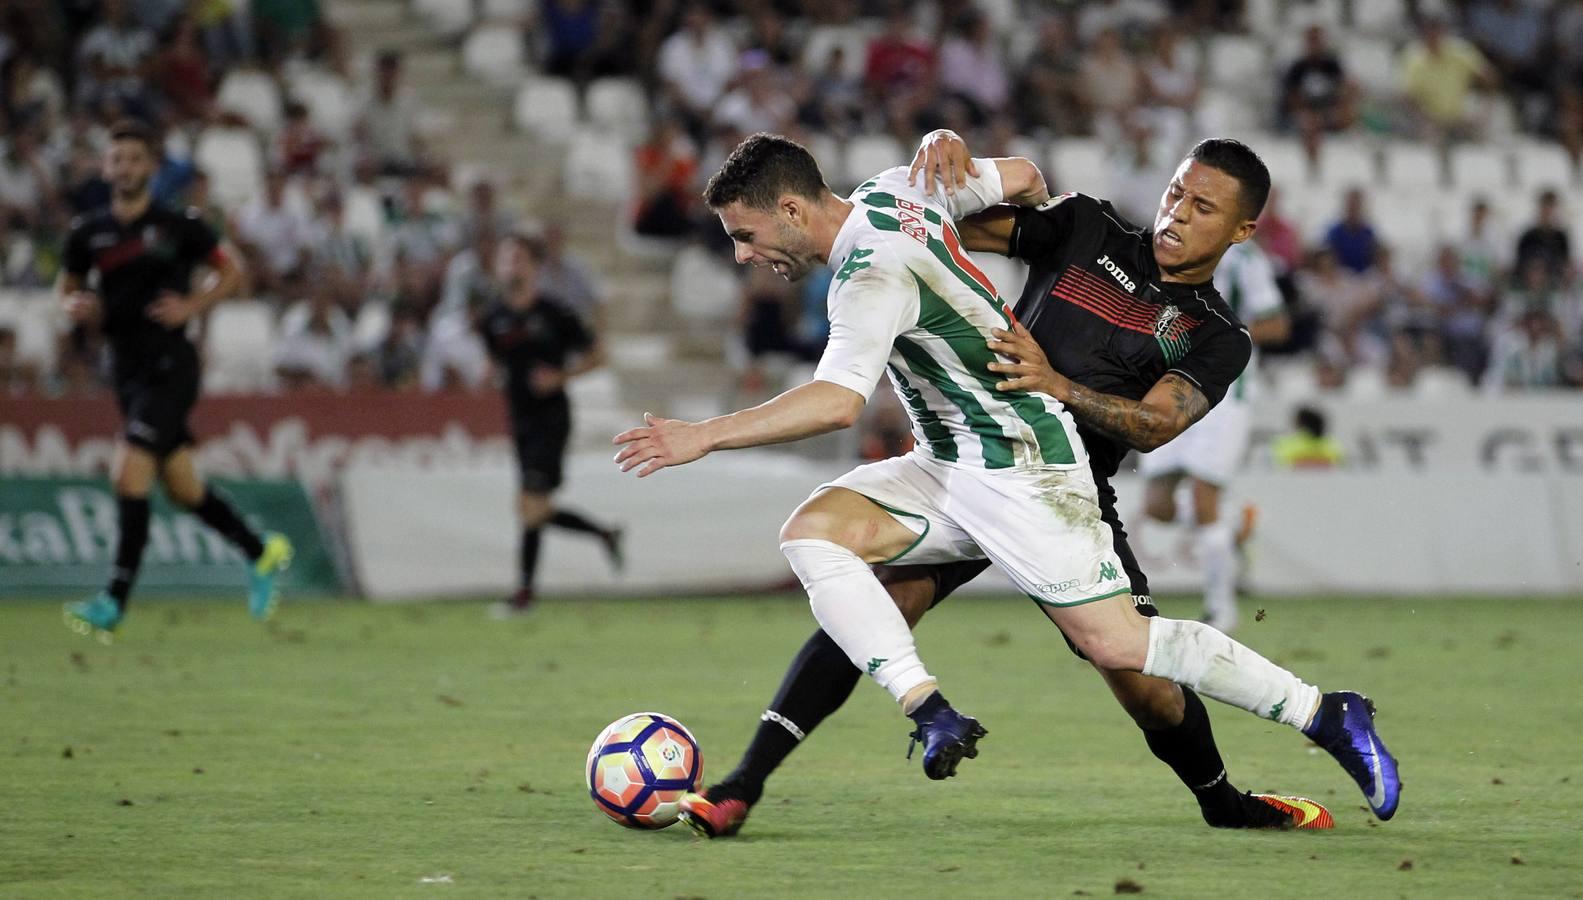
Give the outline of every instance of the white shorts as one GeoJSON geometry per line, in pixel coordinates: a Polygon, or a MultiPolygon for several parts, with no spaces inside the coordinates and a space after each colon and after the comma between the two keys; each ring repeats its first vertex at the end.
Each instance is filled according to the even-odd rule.
{"type": "Polygon", "coordinates": [[[1251,410],[1248,404],[1226,399],[1176,438],[1151,452],[1140,456],[1139,473],[1148,478],[1178,473],[1184,473],[1199,480],[1220,486],[1228,484],[1240,469],[1249,443],[1251,426],[1251,410]]]}
{"type": "Polygon", "coordinates": [[[869,498],[918,535],[916,542],[888,563],[921,564],[988,558],[1008,574],[1021,591],[1040,604],[1070,607],[1130,592],[1127,576],[1114,550],[1112,528],[1101,520],[1096,488],[1089,467],[1037,467],[988,470],[941,462],[916,450],[906,455],[865,465],[820,488],[841,487],[869,498]]]}

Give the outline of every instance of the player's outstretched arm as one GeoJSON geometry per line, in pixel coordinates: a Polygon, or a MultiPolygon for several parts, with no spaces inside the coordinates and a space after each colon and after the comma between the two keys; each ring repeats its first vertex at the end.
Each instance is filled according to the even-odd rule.
{"type": "Polygon", "coordinates": [[[1190,380],[1174,372],[1165,374],[1140,401],[1092,390],[1076,383],[1053,370],[1041,348],[1023,325],[1014,322],[1014,331],[994,330],[989,349],[1014,359],[1011,363],[994,362],[987,365],[990,370],[1006,377],[995,386],[1001,390],[1040,391],[1056,398],[1083,422],[1139,451],[1148,452],[1172,440],[1205,415],[1210,407],[1208,399],[1190,380]]]}
{"type": "Polygon", "coordinates": [[[866,401],[862,395],[850,389],[827,381],[813,381],[785,392],[759,406],[696,423],[663,419],[645,413],[645,425],[614,436],[613,443],[622,447],[614,459],[624,472],[639,467],[638,477],[644,477],[663,468],[692,462],[716,450],[737,449],[792,441],[845,428],[855,423],[866,401]]]}

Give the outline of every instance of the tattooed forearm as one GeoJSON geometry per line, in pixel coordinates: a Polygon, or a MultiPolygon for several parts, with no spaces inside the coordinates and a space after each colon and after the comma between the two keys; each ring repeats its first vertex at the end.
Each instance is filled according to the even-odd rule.
{"type": "Polygon", "coordinates": [[[1088,389],[1074,383],[1063,403],[1084,423],[1141,451],[1149,451],[1173,439],[1207,412],[1209,407],[1207,399],[1192,383],[1177,375],[1167,373],[1140,402],[1088,389]]]}

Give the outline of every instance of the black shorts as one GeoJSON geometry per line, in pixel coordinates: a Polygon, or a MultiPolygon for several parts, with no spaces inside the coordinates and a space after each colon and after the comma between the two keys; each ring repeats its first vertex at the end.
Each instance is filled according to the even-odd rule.
{"type": "Polygon", "coordinates": [[[549,494],[562,484],[564,456],[571,429],[569,402],[552,403],[513,413],[513,430],[519,470],[520,491],[528,493],[549,494]]]}
{"type": "MultiPolygon", "coordinates": [[[[1113,533],[1113,548],[1121,561],[1129,580],[1135,609],[1141,616],[1154,617],[1159,614],[1149,590],[1148,581],[1128,543],[1127,536],[1117,510],[1115,492],[1107,479],[1097,479],[1102,521],[1109,525],[1113,533]]],[[[992,564],[987,560],[968,560],[931,567],[936,579],[935,596],[930,609],[937,605],[958,588],[975,578],[992,564]]],[[[1086,658],[1062,632],[1071,651],[1080,658],[1086,658]]]]}
{"type": "Polygon", "coordinates": [[[146,373],[135,373],[115,378],[115,390],[118,404],[124,419],[123,437],[130,444],[141,448],[162,459],[181,448],[196,443],[187,421],[199,395],[201,375],[196,365],[159,369],[146,373]]]}

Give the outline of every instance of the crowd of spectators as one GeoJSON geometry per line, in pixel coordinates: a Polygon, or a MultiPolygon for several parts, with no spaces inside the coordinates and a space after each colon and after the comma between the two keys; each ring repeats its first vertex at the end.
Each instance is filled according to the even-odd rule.
{"type": "MultiPolygon", "coordinates": [[[[0,287],[46,287],[55,277],[61,239],[71,216],[108,199],[97,165],[109,121],[131,114],[157,125],[168,152],[155,186],[161,201],[198,207],[246,255],[253,295],[272,305],[279,323],[273,363],[282,386],[430,388],[479,383],[488,375],[469,318],[490,277],[494,242],[521,227],[490,182],[453,186],[449,165],[427,147],[401,54],[389,51],[360,67],[315,0],[80,0],[59,4],[27,0],[7,5],[0,33],[0,287]],[[262,145],[268,174],[252,195],[222,203],[194,150],[208,131],[249,128],[262,145]],[[307,73],[352,97],[347,128],[331,128],[298,88],[307,73]],[[228,81],[272,84],[272,108],[226,99],[228,81]]],[[[524,4],[523,35],[535,68],[582,85],[611,76],[635,79],[650,98],[648,136],[635,147],[630,229],[644,238],[678,242],[723,240],[698,199],[701,183],[742,135],[761,130],[784,132],[818,145],[886,134],[908,148],[930,127],[956,127],[982,154],[1019,153],[1066,139],[1102,140],[1117,173],[1110,195],[1130,217],[1148,218],[1170,165],[1193,140],[1215,126],[1209,56],[1218,38],[1252,33],[1253,5],[1229,0],[1096,0],[1080,3],[850,0],[635,1],[540,0],[524,4]]],[[[1364,367],[1407,386],[1425,366],[1447,366],[1494,390],[1583,384],[1583,296],[1566,224],[1579,198],[1574,180],[1531,198],[1532,209],[1503,220],[1486,199],[1470,199],[1465,218],[1427,258],[1403,260],[1375,226],[1369,190],[1354,189],[1335,222],[1287,217],[1288,200],[1277,189],[1256,238],[1274,259],[1297,327],[1282,353],[1315,362],[1322,386],[1336,386],[1364,367]]],[[[1310,6],[1342,9],[1355,18],[1375,4],[1289,2],[1290,39],[1247,92],[1255,134],[1284,134],[1317,155],[1338,137],[1391,135],[1438,146],[1505,138],[1509,129],[1583,157],[1583,0],[1402,1],[1399,21],[1373,34],[1393,47],[1389,91],[1359,75],[1343,26],[1297,13],[1310,6]]],[[[824,337],[821,287],[740,273],[744,387],[763,389],[765,357],[816,358],[824,337]]],[[[93,386],[92,345],[66,339],[55,372],[28,373],[13,364],[15,338],[0,321],[0,380],[62,393],[93,386]]],[[[596,316],[600,289],[552,228],[550,276],[562,299],[596,316]]],[[[1050,172],[1055,188],[1100,191],[1050,172]]]]}
{"type": "MultiPolygon", "coordinates": [[[[1148,222],[1174,160],[1196,139],[1221,125],[1205,104],[1215,36],[1248,34],[1245,4],[1230,2],[1029,4],[998,24],[973,1],[926,4],[804,3],[802,17],[786,17],[774,3],[750,4],[745,16],[723,18],[711,4],[663,4],[630,35],[634,49],[618,71],[644,80],[656,104],[653,131],[634,153],[638,194],[632,226],[646,236],[718,241],[717,228],[696,200],[702,181],[734,143],[752,130],[780,131],[811,142],[883,133],[908,148],[929,128],[954,127],[986,154],[1025,151],[1067,138],[1102,140],[1117,175],[1108,186],[1068,182],[1059,170],[1049,173],[1057,189],[1102,192],[1135,221],[1148,222]],[[830,39],[862,12],[878,23],[863,44],[830,39]]],[[[1410,386],[1424,366],[1446,366],[1493,390],[1583,384],[1583,300],[1565,218],[1578,212],[1577,170],[1583,146],[1583,1],[1472,0],[1464,3],[1401,3],[1399,21],[1368,39],[1392,47],[1388,88],[1367,88],[1349,61],[1348,31],[1302,12],[1309,4],[1285,3],[1294,44],[1277,48],[1266,86],[1248,85],[1243,103],[1267,102],[1238,133],[1258,147],[1260,135],[1294,138],[1315,161],[1330,141],[1364,137],[1411,141],[1438,148],[1513,138],[1557,143],[1568,152],[1574,180],[1503,201],[1508,221],[1494,223],[1488,198],[1469,197],[1465,235],[1445,228],[1444,243],[1403,263],[1371,221],[1369,175],[1360,172],[1335,221],[1286,219],[1277,200],[1266,215],[1258,242],[1274,256],[1298,330],[1282,353],[1315,360],[1323,387],[1335,387],[1360,366],[1384,374],[1388,386],[1410,386]]],[[[806,298],[796,290],[771,291],[750,276],[742,282],[744,343],[749,352],[818,353],[798,335],[806,298]]],[[[626,28],[619,4],[606,4],[607,27],[626,28]]],[[[596,5],[552,0],[549,7],[596,5]]]]}

